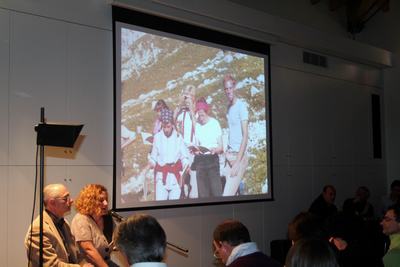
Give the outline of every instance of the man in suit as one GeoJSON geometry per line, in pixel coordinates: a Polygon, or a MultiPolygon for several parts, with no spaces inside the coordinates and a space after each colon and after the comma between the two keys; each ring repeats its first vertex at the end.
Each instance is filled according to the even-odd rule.
{"type": "MultiPolygon", "coordinates": [[[[63,267],[92,267],[92,264],[84,263],[80,263],[79,251],[71,232],[69,224],[64,219],[64,215],[70,211],[73,202],[67,189],[63,184],[49,184],[44,189],[44,204],[45,210],[43,213],[43,266],[48,267],[52,266],[63,267]]],[[[29,228],[25,238],[25,245],[28,257],[28,267],[35,267],[39,266],[40,228],[40,216],[38,216],[29,228]]]]}
{"type": "Polygon", "coordinates": [[[259,250],[256,243],[251,241],[249,232],[246,226],[236,220],[225,220],[216,227],[213,234],[214,256],[222,262],[226,267],[256,267],[260,266],[267,267],[281,267],[282,265],[259,250]]]}

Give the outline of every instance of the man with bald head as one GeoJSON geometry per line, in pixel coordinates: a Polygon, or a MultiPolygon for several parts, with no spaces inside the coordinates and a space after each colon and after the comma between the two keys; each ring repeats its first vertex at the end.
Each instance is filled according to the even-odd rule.
{"type": "MultiPolygon", "coordinates": [[[[43,211],[43,266],[72,267],[77,267],[81,266],[90,267],[94,265],[85,263],[79,264],[80,260],[78,248],[72,235],[69,224],[64,221],[64,215],[70,211],[73,201],[67,188],[61,184],[49,184],[44,189],[44,203],[45,211],[43,211]]],[[[28,257],[28,267],[34,267],[39,266],[40,229],[40,216],[38,216],[28,230],[25,239],[25,245],[28,257]]]]}

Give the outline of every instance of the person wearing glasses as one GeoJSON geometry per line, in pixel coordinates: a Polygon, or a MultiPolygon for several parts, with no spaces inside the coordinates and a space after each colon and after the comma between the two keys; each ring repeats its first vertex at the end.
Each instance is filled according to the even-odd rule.
{"type": "Polygon", "coordinates": [[[385,267],[391,267],[400,266],[400,205],[393,205],[387,209],[386,213],[381,222],[382,229],[385,235],[389,236],[390,240],[390,245],[388,250],[383,258],[383,262],[385,267]]]}
{"type": "Polygon", "coordinates": [[[256,267],[260,266],[267,267],[281,267],[281,264],[258,250],[256,243],[251,241],[249,232],[245,225],[238,221],[229,219],[231,220],[226,220],[218,225],[215,229],[213,235],[214,256],[222,262],[226,267],[256,267]]]}
{"type": "MultiPolygon", "coordinates": [[[[43,212],[43,266],[77,267],[81,266],[90,267],[94,265],[83,262],[74,238],[71,232],[69,224],[63,219],[66,213],[70,212],[73,201],[67,188],[61,184],[49,184],[44,189],[44,205],[45,209],[43,212]]],[[[24,241],[28,259],[28,267],[39,267],[40,227],[40,215],[33,222],[29,228],[24,241]]]]}
{"type": "MultiPolygon", "coordinates": [[[[116,266],[110,259],[110,255],[112,248],[110,244],[111,242],[111,235],[107,240],[107,231],[110,227],[110,217],[108,214],[108,194],[107,190],[104,186],[97,184],[89,184],[83,187],[75,201],[74,205],[77,212],[72,221],[71,228],[73,234],[86,260],[98,267],[116,266]]],[[[111,222],[111,233],[112,231],[112,220],[111,222]]]]}

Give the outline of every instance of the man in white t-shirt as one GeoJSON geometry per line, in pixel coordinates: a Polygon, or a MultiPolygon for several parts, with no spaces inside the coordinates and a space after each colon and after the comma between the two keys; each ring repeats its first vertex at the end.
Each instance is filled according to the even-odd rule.
{"type": "Polygon", "coordinates": [[[240,183],[248,165],[248,157],[246,153],[248,140],[248,112],[247,103],[243,100],[236,97],[236,81],[231,74],[227,74],[224,78],[224,89],[228,102],[228,109],[227,116],[229,131],[228,147],[226,153],[226,163],[224,172],[226,176],[226,181],[223,193],[223,196],[232,196],[236,194],[240,183]]]}
{"type": "Polygon", "coordinates": [[[156,193],[155,200],[164,200],[179,199],[181,194],[181,174],[188,166],[188,151],[181,136],[177,134],[176,130],[174,129],[173,118],[173,112],[168,109],[163,109],[161,112],[160,119],[162,123],[162,130],[157,133],[154,137],[153,145],[150,157],[150,164],[154,169],[156,193]]]}

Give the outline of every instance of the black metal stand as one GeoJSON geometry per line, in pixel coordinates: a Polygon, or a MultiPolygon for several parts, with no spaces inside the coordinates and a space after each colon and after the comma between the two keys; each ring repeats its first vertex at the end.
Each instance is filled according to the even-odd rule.
{"type": "Polygon", "coordinates": [[[41,107],[40,112],[40,124],[34,127],[37,134],[37,143],[40,147],[40,172],[39,189],[40,191],[39,218],[39,267],[43,267],[43,223],[44,191],[44,161],[45,157],[44,152],[45,146],[72,147],[74,144],[80,132],[84,125],[71,125],[51,124],[47,124],[45,118],[45,114],[44,107],[41,107]]]}
{"type": "MultiPolygon", "coordinates": [[[[39,208],[40,206],[39,212],[40,216],[39,235],[39,267],[43,267],[43,216],[44,196],[43,192],[44,186],[44,144],[40,145],[40,175],[39,183],[40,201],[39,208]]],[[[45,123],[44,108],[45,107],[41,107],[40,116],[40,121],[43,125],[45,123]]]]}

